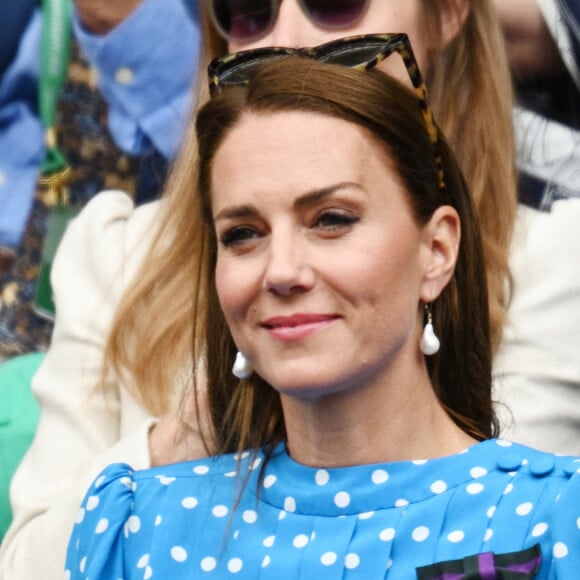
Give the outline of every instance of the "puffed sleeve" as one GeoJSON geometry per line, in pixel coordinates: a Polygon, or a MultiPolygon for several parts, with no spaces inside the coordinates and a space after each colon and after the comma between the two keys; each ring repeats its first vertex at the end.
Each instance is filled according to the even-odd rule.
{"type": "Polygon", "coordinates": [[[125,525],[130,525],[130,516],[133,500],[133,473],[130,467],[124,464],[115,464],[105,469],[88,490],[77,514],[67,553],[64,578],[70,580],[91,578],[91,580],[125,578],[123,566],[123,530],[125,525]]]}
{"type": "Polygon", "coordinates": [[[137,469],[149,467],[148,431],[155,421],[119,382],[115,376],[107,376],[104,388],[99,387],[104,349],[115,308],[123,291],[131,284],[147,250],[161,201],[134,209],[131,199],[121,192],[105,192],[96,196],[69,226],[54,261],[52,279],[57,314],[51,346],[42,365],[33,380],[33,391],[40,407],[40,418],[35,438],[12,480],[10,493],[14,520],[0,547],[0,578],[8,580],[62,579],[67,544],[79,504],[90,483],[105,466],[118,462],[129,463],[137,469]]]}

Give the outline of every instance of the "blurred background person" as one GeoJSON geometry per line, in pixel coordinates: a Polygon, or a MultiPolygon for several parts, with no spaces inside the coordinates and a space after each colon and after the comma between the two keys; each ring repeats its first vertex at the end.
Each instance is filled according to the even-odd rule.
{"type": "Polygon", "coordinates": [[[580,454],[580,284],[578,224],[580,220],[580,3],[576,0],[515,0],[511,2],[496,0],[495,5],[504,29],[518,103],[514,111],[514,124],[517,141],[520,201],[517,226],[510,258],[514,290],[502,346],[494,364],[496,398],[506,405],[499,408],[505,436],[549,451],[580,454]]]}

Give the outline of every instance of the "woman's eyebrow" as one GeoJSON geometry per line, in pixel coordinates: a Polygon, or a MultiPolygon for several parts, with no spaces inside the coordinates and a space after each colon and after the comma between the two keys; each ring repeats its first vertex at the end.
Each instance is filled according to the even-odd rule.
{"type": "Polygon", "coordinates": [[[341,183],[331,185],[323,188],[310,191],[297,198],[294,203],[294,207],[298,209],[316,204],[323,199],[332,195],[343,189],[356,189],[362,192],[363,188],[358,183],[354,182],[339,182],[341,183]]]}
{"type": "MultiPolygon", "coordinates": [[[[326,187],[309,191],[297,198],[293,204],[296,209],[301,209],[313,205],[343,189],[354,189],[362,190],[361,186],[354,182],[340,182],[326,187]]],[[[253,217],[259,214],[258,208],[251,204],[244,204],[237,206],[231,206],[224,208],[214,216],[214,222],[226,219],[235,219],[253,217]]]]}
{"type": "Polygon", "coordinates": [[[248,204],[236,206],[230,206],[223,209],[214,216],[214,222],[224,219],[230,219],[243,218],[250,217],[258,215],[258,210],[254,205],[248,204]]]}

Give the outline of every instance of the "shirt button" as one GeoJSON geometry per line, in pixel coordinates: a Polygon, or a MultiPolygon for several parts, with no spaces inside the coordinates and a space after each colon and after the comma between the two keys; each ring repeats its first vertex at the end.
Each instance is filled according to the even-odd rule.
{"type": "Polygon", "coordinates": [[[497,460],[497,465],[500,470],[508,472],[517,470],[521,467],[522,463],[522,458],[518,453],[514,452],[508,452],[501,456],[497,460]]]}
{"type": "Polygon", "coordinates": [[[576,473],[580,472],[580,460],[575,459],[577,460],[570,460],[564,467],[564,471],[567,475],[571,477],[572,476],[576,473]]]}
{"type": "Polygon", "coordinates": [[[124,85],[128,85],[133,82],[134,74],[130,68],[126,67],[121,67],[116,71],[115,75],[115,79],[119,84],[124,85]]]}
{"type": "Polygon", "coordinates": [[[555,467],[555,463],[553,457],[544,457],[532,461],[530,465],[530,472],[535,476],[541,477],[547,475],[553,471],[555,467]]]}

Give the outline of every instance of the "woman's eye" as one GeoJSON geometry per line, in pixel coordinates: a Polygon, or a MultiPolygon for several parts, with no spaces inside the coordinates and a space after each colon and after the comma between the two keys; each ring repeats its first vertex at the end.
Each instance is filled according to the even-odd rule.
{"type": "Polygon", "coordinates": [[[259,232],[254,228],[247,226],[236,226],[236,227],[229,229],[220,236],[220,242],[224,247],[233,246],[241,244],[249,240],[254,239],[260,236],[259,232]]]}
{"type": "Polygon", "coordinates": [[[335,211],[325,211],[318,216],[315,222],[315,227],[319,227],[327,229],[337,229],[347,227],[352,225],[359,221],[359,218],[351,214],[335,211]]]}

